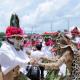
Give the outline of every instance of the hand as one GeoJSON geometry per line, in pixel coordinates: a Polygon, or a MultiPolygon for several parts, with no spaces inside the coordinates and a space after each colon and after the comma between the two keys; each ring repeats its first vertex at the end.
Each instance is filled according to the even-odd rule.
{"type": "Polygon", "coordinates": [[[42,59],[44,59],[44,57],[39,58],[42,59]]]}
{"type": "Polygon", "coordinates": [[[34,65],[37,64],[37,60],[35,59],[31,59],[30,62],[30,64],[34,65]]]}

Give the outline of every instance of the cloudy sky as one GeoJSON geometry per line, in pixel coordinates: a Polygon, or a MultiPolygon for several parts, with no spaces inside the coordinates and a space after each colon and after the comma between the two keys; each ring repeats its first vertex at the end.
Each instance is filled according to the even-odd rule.
{"type": "Polygon", "coordinates": [[[0,0],[0,32],[5,31],[7,26],[9,26],[10,18],[11,14],[14,13],[18,14],[18,15],[20,19],[20,25],[24,30],[26,33],[31,32],[41,33],[47,31],[54,31],[67,29],[72,26],[78,26],[79,28],[80,24],[80,0],[0,0]]]}

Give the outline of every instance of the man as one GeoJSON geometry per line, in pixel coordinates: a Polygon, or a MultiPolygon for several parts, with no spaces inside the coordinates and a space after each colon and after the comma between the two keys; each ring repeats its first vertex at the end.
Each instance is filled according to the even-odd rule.
{"type": "MultiPolygon", "coordinates": [[[[27,55],[26,54],[25,52],[24,54],[22,48],[21,50],[21,45],[23,37],[23,30],[20,28],[9,26],[6,30],[6,41],[3,42],[1,47],[0,50],[0,62],[2,70],[4,76],[4,80],[13,80],[14,76],[13,74],[15,70],[16,67],[19,67],[17,68],[24,66],[25,65],[30,61],[27,55]]],[[[17,70],[19,70],[18,68],[17,70]]]]}
{"type": "MultiPolygon", "coordinates": [[[[41,51],[42,47],[42,44],[37,44],[36,47],[36,51],[33,51],[31,54],[31,58],[36,59],[37,62],[42,62],[42,59],[40,59],[44,56],[45,57],[47,56],[41,51]]],[[[44,67],[40,66],[41,75],[41,79],[45,78],[44,77],[44,67]]]]}

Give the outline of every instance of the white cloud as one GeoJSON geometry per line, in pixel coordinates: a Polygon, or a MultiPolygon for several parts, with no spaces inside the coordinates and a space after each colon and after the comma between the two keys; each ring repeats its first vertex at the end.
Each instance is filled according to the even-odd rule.
{"type": "Polygon", "coordinates": [[[63,17],[71,18],[72,17],[76,17],[80,16],[80,3],[76,5],[69,13],[70,14],[68,14],[63,17]]]}
{"type": "Polygon", "coordinates": [[[80,2],[73,10],[71,13],[74,15],[72,16],[79,16],[80,14],[80,2]]]}
{"type": "Polygon", "coordinates": [[[10,13],[17,12],[19,11],[20,13],[20,9],[21,10],[29,5],[30,5],[31,1],[32,0],[6,0],[2,6],[4,6],[4,12],[6,10],[10,12],[10,13]]]}
{"type": "MultiPolygon", "coordinates": [[[[63,8],[70,6],[71,5],[67,3],[72,0],[42,0],[44,1],[40,0],[34,0],[36,1],[32,0],[0,0],[0,24],[1,26],[6,25],[10,25],[9,24],[10,17],[12,13],[17,13],[19,15],[20,19],[21,23],[20,21],[21,26],[25,26],[23,27],[25,30],[29,30],[29,32],[31,28],[29,27],[26,28],[26,26],[27,24],[35,26],[33,25],[38,24],[39,24],[40,21],[45,22],[45,21],[49,22],[47,21],[52,20],[54,21],[54,19],[56,23],[53,24],[56,26],[57,26],[61,24],[62,26],[64,22],[61,20],[59,19],[63,18],[63,20],[65,16],[67,18],[71,17],[78,16],[80,15],[80,3],[76,3],[79,4],[74,8],[75,7],[71,8],[70,7],[70,12],[68,12],[68,14],[63,13],[63,17],[62,15],[61,17],[59,16],[57,16],[57,12],[59,15],[59,12],[61,16],[62,14],[60,11],[61,9],[61,12],[63,8]],[[39,4],[36,4],[37,3],[39,4]]],[[[39,29],[43,27],[43,24],[42,26],[41,24],[39,29]]],[[[2,28],[4,29],[5,26],[2,28]]]]}
{"type": "Polygon", "coordinates": [[[38,23],[36,22],[40,20],[39,19],[45,20],[44,17],[44,16],[48,16],[46,15],[51,16],[49,15],[53,16],[53,14],[54,14],[63,7],[68,4],[69,0],[48,0],[38,5],[36,9],[34,10],[35,11],[30,14],[31,15],[26,16],[25,14],[22,19],[22,20],[27,21],[26,23],[32,24],[35,23],[33,24],[38,23]],[[24,17],[25,17],[25,18],[24,19],[24,17]],[[27,18],[28,17],[28,20],[27,18]]]}
{"type": "Polygon", "coordinates": [[[12,13],[16,13],[20,15],[20,14],[23,9],[28,7],[32,2],[32,0],[0,0],[0,26],[2,26],[4,28],[0,29],[1,30],[5,30],[3,29],[7,27],[4,26],[8,26],[9,24],[10,17],[12,13]]]}
{"type": "Polygon", "coordinates": [[[22,10],[26,7],[30,5],[32,0],[0,0],[0,15],[2,11],[4,14],[11,15],[13,13],[18,13],[18,15],[21,11],[22,10]]]}

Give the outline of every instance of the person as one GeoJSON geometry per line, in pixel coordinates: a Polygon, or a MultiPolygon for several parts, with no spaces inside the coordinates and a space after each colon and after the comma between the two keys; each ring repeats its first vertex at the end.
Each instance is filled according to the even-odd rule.
{"type": "Polygon", "coordinates": [[[17,66],[21,67],[21,66],[25,65],[30,61],[25,52],[24,54],[21,48],[21,45],[20,44],[22,40],[23,32],[21,28],[12,27],[8,27],[6,30],[6,41],[3,42],[1,47],[0,50],[0,62],[3,74],[4,74],[4,80],[13,80],[13,74],[12,76],[13,69],[17,67],[17,66]]]}
{"type": "MultiPolygon", "coordinates": [[[[47,57],[47,55],[44,55],[46,54],[41,51],[42,47],[42,44],[36,44],[36,51],[31,52],[31,58],[36,59],[37,62],[42,62],[42,59],[40,58],[44,57],[42,56],[47,57]]],[[[41,79],[45,78],[44,77],[44,67],[40,66],[39,65],[41,74],[41,79]]]]}
{"type": "Polygon", "coordinates": [[[80,49],[80,32],[79,28],[75,27],[73,28],[75,29],[71,30],[72,37],[72,41],[76,46],[77,49],[80,49]]]}
{"type": "MultiPolygon", "coordinates": [[[[80,67],[80,64],[79,66],[80,62],[80,50],[76,51],[73,51],[72,47],[69,43],[69,45],[67,45],[67,41],[66,43],[67,39],[65,37],[66,41],[65,41],[66,45],[62,47],[61,47],[63,55],[62,53],[62,56],[58,59],[59,60],[54,63],[37,63],[41,66],[44,66],[46,70],[47,69],[59,69],[60,66],[65,63],[69,71],[70,75],[69,75],[67,80],[79,80],[80,78],[80,69],[79,71],[80,67]]],[[[68,40],[68,41],[69,41],[70,40],[68,40]]],[[[61,45],[62,45],[62,44],[61,43],[61,45]]]]}
{"type": "Polygon", "coordinates": [[[47,38],[46,37],[45,42],[42,43],[42,47],[43,45],[42,50],[48,57],[52,57],[51,51],[50,51],[52,47],[51,44],[53,43],[47,40],[49,39],[47,38]]]}

